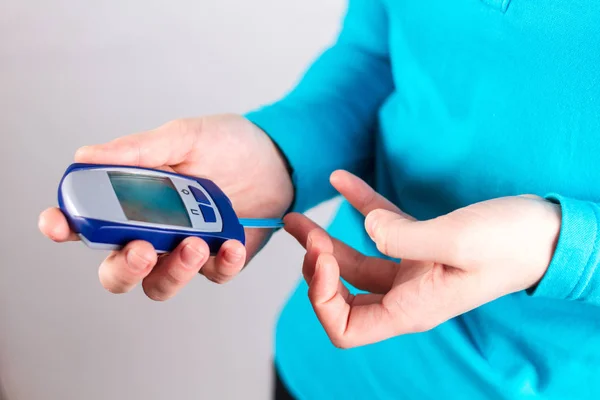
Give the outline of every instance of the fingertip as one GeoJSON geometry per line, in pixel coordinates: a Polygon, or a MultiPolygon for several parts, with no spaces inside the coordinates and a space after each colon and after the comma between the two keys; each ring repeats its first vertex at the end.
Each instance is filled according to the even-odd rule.
{"type": "Polygon", "coordinates": [[[297,213],[293,214],[289,214],[284,221],[285,221],[285,230],[291,235],[299,242],[301,246],[305,247],[308,233],[318,225],[302,214],[297,213]]]}
{"type": "Polygon", "coordinates": [[[342,181],[346,173],[346,171],[342,170],[336,170],[330,174],[330,183],[334,186],[342,181]]]}
{"type": "Polygon", "coordinates": [[[191,246],[198,251],[202,253],[210,253],[210,250],[208,245],[205,240],[202,239],[198,237],[192,236],[190,236],[183,240],[179,246],[181,248],[182,248],[187,245],[191,246]]]}
{"type": "Polygon", "coordinates": [[[158,256],[154,248],[150,243],[143,241],[133,241],[126,246],[123,250],[127,264],[131,269],[137,272],[146,270],[154,266],[157,262],[158,256]]]}
{"type": "Polygon", "coordinates": [[[47,209],[40,213],[38,217],[38,228],[44,235],[49,236],[51,229],[50,230],[47,224],[47,215],[49,211],[49,209],[47,209]]]}
{"type": "Polygon", "coordinates": [[[74,157],[75,162],[89,162],[93,159],[93,155],[95,151],[95,147],[86,145],[87,146],[83,146],[76,150],[74,157]]]}
{"type": "Polygon", "coordinates": [[[53,208],[48,208],[39,215],[38,222],[38,229],[47,237],[56,242],[62,242],[69,239],[71,232],[66,219],[60,210],[53,208]]]}
{"type": "Polygon", "coordinates": [[[365,229],[371,238],[374,238],[376,233],[376,229],[378,224],[378,219],[380,214],[379,210],[375,209],[377,210],[373,210],[367,214],[365,218],[364,225],[365,229]]]}
{"type": "Polygon", "coordinates": [[[295,212],[290,212],[292,213],[289,213],[283,217],[284,229],[287,231],[293,227],[299,220],[302,216],[303,215],[295,212]]]}
{"type": "Polygon", "coordinates": [[[350,195],[350,192],[358,190],[361,190],[361,188],[366,187],[372,189],[363,179],[352,173],[348,171],[344,170],[337,170],[332,173],[330,177],[330,182],[341,194],[345,196],[350,195]]]}
{"type": "Polygon", "coordinates": [[[246,260],[246,249],[242,243],[236,240],[229,240],[222,245],[217,254],[213,262],[206,263],[206,266],[201,269],[201,273],[207,278],[213,282],[219,284],[225,284],[234,278],[244,267],[246,260]]]}
{"type": "Polygon", "coordinates": [[[196,237],[188,237],[179,245],[177,250],[184,266],[189,269],[199,270],[207,261],[210,255],[210,249],[205,241],[196,237]]]}
{"type": "Polygon", "coordinates": [[[378,231],[384,223],[404,217],[402,214],[383,209],[374,209],[368,213],[366,217],[364,222],[367,233],[373,238],[377,236],[378,231]]]}
{"type": "Polygon", "coordinates": [[[243,265],[246,255],[246,250],[243,244],[236,240],[228,240],[222,247],[222,253],[224,258],[229,264],[239,266],[240,264],[243,265]]]}
{"type": "Polygon", "coordinates": [[[116,294],[122,294],[127,293],[145,277],[150,273],[156,264],[158,257],[151,244],[143,241],[133,241],[125,245],[123,249],[117,251],[113,251],[110,256],[105,259],[98,269],[98,275],[100,282],[105,289],[111,293],[116,294]]]}
{"type": "Polygon", "coordinates": [[[357,182],[351,179],[359,180],[359,178],[347,171],[343,170],[338,170],[333,173],[330,178],[331,183],[337,191],[345,197],[348,197],[353,190],[352,184],[357,182]]]}

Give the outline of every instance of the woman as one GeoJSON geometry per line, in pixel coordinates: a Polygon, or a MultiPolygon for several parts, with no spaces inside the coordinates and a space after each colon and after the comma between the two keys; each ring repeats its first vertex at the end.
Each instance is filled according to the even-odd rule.
{"type": "MultiPolygon", "coordinates": [[[[243,116],[221,115],[172,122],[158,128],[78,151],[76,161],[164,167],[186,174],[210,176],[227,192],[240,216],[271,217],[286,214],[286,228],[306,249],[303,277],[279,318],[275,351],[276,368],[284,387],[295,398],[431,398],[590,399],[600,397],[600,385],[595,381],[600,365],[600,272],[599,263],[600,169],[596,168],[600,145],[600,4],[585,0],[533,2],[521,0],[420,1],[400,0],[351,0],[338,41],[318,58],[296,87],[284,99],[243,116]],[[326,233],[301,214],[338,193],[346,198],[326,233]]],[[[218,284],[232,279],[269,238],[253,231],[246,246],[229,241],[215,258],[209,257],[206,243],[190,237],[170,255],[158,259],[150,244],[134,241],[100,265],[100,281],[110,291],[122,294],[141,282],[148,297],[166,301],[199,272],[218,284]]],[[[50,208],[40,216],[40,230],[56,241],[76,240],[58,209],[50,208]]]]}

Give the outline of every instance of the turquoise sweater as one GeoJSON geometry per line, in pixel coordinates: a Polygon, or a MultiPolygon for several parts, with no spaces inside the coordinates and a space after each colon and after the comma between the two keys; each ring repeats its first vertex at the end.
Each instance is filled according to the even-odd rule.
{"type": "MultiPolygon", "coordinates": [[[[282,312],[277,326],[275,356],[283,377],[294,394],[302,399],[600,399],[600,101],[600,2],[588,0],[351,0],[338,40],[316,60],[297,85],[282,99],[248,114],[248,118],[270,134],[290,160],[297,197],[294,210],[303,212],[336,195],[327,180],[334,169],[344,168],[366,178],[377,190],[414,217],[424,220],[482,200],[531,192],[548,197],[562,205],[563,222],[556,253],[543,280],[535,290],[506,296],[447,322],[428,332],[398,337],[369,346],[342,351],[331,344],[315,316],[307,297],[307,286],[301,281],[282,312]]],[[[344,202],[329,227],[331,234],[367,254],[379,255],[364,231],[362,218],[344,202]]]]}

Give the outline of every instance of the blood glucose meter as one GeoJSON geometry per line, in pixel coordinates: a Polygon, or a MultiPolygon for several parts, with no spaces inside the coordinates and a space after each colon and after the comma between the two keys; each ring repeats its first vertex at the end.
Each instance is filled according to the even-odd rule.
{"type": "Polygon", "coordinates": [[[216,254],[225,241],[233,239],[245,244],[244,227],[275,228],[282,226],[281,220],[239,219],[236,214],[229,199],[217,185],[208,179],[192,177],[164,171],[130,166],[87,164],[76,163],[69,166],[60,181],[58,193],[59,207],[65,215],[72,229],[88,247],[95,249],[112,250],[119,249],[134,240],[143,240],[152,244],[158,253],[171,252],[185,237],[194,236],[206,241],[212,254],[216,254]]]}

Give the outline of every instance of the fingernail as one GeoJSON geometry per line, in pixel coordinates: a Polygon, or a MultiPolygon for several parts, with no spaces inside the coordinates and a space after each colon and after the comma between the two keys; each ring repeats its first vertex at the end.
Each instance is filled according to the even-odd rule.
{"type": "Polygon", "coordinates": [[[190,244],[183,246],[181,257],[183,262],[186,267],[192,268],[196,268],[201,261],[203,261],[204,255],[202,252],[198,251],[195,247],[190,244]]]}
{"type": "Polygon", "coordinates": [[[307,238],[307,245],[306,249],[310,251],[314,249],[317,244],[321,243],[317,237],[318,236],[318,232],[315,228],[314,230],[310,232],[307,238]]]}
{"type": "Polygon", "coordinates": [[[149,267],[151,261],[143,257],[134,250],[130,250],[127,254],[126,258],[129,266],[136,270],[143,270],[149,267]]]}
{"type": "Polygon", "coordinates": [[[314,270],[314,271],[312,275],[311,280],[311,282],[313,277],[317,276],[321,275],[321,271],[323,267],[322,268],[322,264],[318,259],[315,265],[314,270]]]}
{"type": "Polygon", "coordinates": [[[327,268],[327,261],[322,258],[324,257],[319,257],[315,265],[315,268],[313,276],[316,275],[322,275],[323,271],[327,268]]]}
{"type": "Polygon", "coordinates": [[[225,253],[226,258],[229,263],[236,263],[240,261],[243,257],[244,255],[242,250],[240,249],[236,249],[234,250],[230,250],[225,253]]]}
{"type": "Polygon", "coordinates": [[[366,229],[368,234],[372,237],[376,236],[375,235],[376,230],[377,226],[377,217],[371,214],[367,216],[366,225],[366,229]]]}

